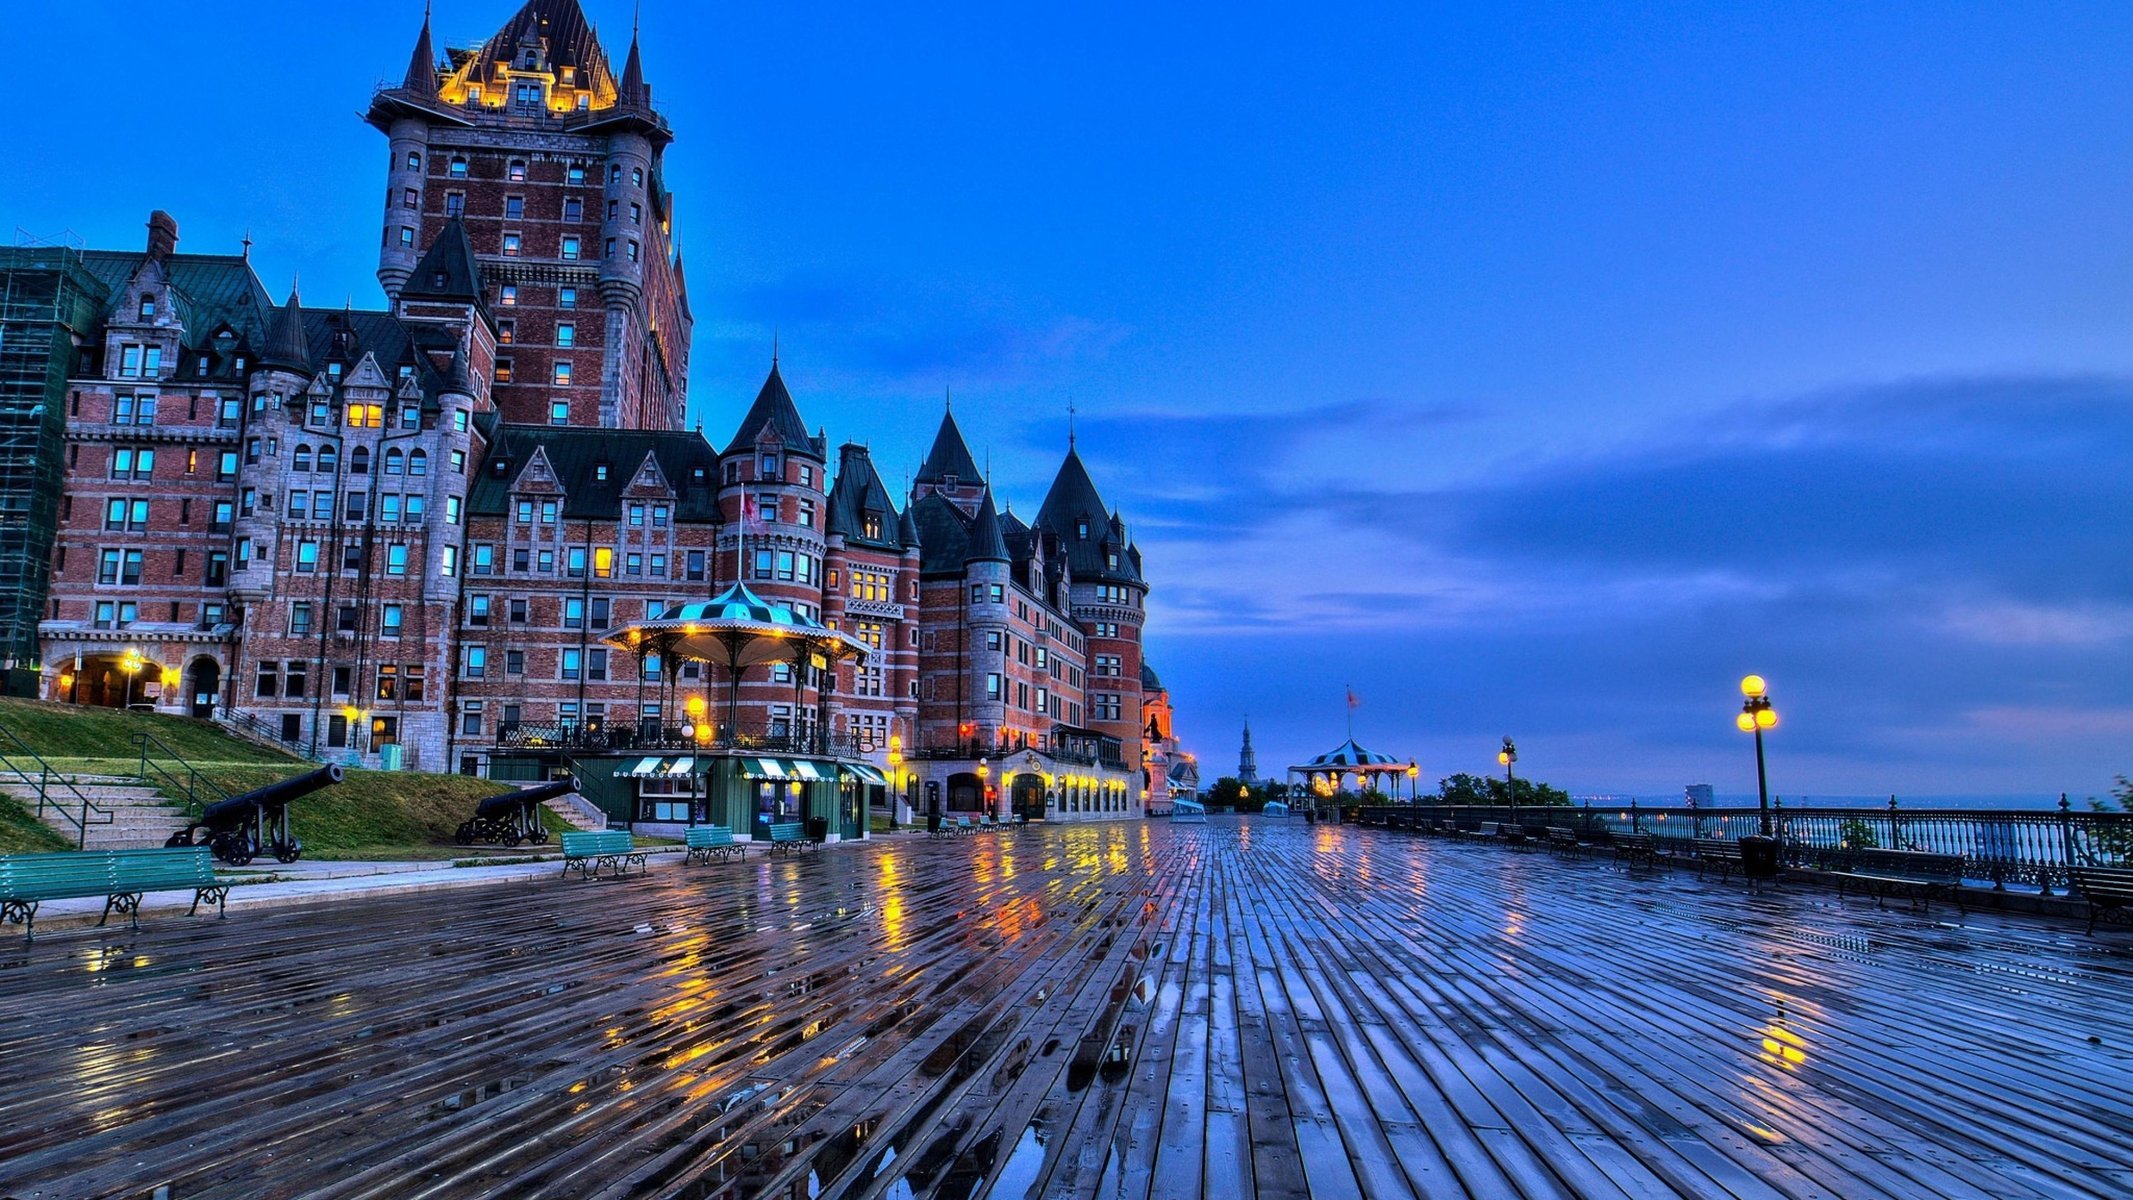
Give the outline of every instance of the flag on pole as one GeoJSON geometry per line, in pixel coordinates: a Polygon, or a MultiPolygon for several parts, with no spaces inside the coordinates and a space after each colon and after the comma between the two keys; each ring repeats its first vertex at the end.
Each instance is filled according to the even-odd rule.
{"type": "Polygon", "coordinates": [[[1346,697],[1347,707],[1351,710],[1359,708],[1361,701],[1351,687],[1347,690],[1346,697]]]}

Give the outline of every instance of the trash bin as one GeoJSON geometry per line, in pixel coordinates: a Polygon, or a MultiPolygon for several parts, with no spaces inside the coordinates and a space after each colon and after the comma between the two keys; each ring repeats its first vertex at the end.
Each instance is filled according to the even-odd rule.
{"type": "Polygon", "coordinates": [[[807,839],[818,844],[826,842],[829,825],[828,819],[823,817],[807,817],[805,821],[805,832],[807,839]]]}
{"type": "Polygon", "coordinates": [[[1777,838],[1766,835],[1749,835],[1739,839],[1743,872],[1748,879],[1774,879],[1779,873],[1779,844],[1777,838]]]}

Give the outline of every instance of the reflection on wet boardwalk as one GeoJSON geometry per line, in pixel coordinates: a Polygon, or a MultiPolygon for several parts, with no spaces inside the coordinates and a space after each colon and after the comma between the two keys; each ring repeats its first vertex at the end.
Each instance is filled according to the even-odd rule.
{"type": "Polygon", "coordinates": [[[137,934],[65,934],[0,948],[0,1197],[121,1195],[326,1197],[855,1195],[1406,1196],[2085,1196],[2133,1194],[2133,962],[2124,933],[2089,940],[2077,928],[1988,915],[1959,925],[1806,892],[1749,897],[1738,889],[1378,832],[1220,819],[1203,826],[1078,826],[938,842],[899,840],[784,862],[675,870],[613,884],[546,881],[196,922],[161,916],[137,934]]]}

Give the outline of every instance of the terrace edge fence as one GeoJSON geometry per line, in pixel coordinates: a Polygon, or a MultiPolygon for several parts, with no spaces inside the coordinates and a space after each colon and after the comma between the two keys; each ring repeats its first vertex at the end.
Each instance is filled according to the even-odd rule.
{"type": "MultiPolygon", "coordinates": [[[[1769,815],[1787,867],[1839,870],[1850,852],[1869,849],[1897,849],[1964,856],[1966,880],[2004,891],[2010,885],[2035,887],[2042,896],[2071,889],[2071,866],[2133,866],[2133,813],[2073,810],[2063,797],[2055,809],[1903,809],[1894,800],[1884,807],[1812,807],[1773,805],[1769,815]]],[[[1462,831],[1477,831],[1485,821],[1518,826],[1537,838],[1549,826],[1570,827],[1585,841],[1606,841],[1616,834],[1654,834],[1661,852],[1687,855],[1695,838],[1736,838],[1759,833],[1762,813],[1755,807],[1642,806],[1633,801],[1619,806],[1380,805],[1351,808],[1352,818],[1363,824],[1421,831],[1447,820],[1462,831]]]]}

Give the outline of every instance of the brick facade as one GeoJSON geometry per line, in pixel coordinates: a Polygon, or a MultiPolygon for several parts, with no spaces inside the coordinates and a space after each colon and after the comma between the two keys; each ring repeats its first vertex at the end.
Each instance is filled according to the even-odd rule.
{"type": "Polygon", "coordinates": [[[605,643],[606,633],[706,599],[738,578],[759,596],[855,636],[872,651],[865,664],[770,664],[743,674],[737,733],[833,737],[843,750],[881,765],[911,809],[984,807],[1074,817],[1138,811],[1144,750],[1139,554],[1071,449],[1034,523],[997,502],[948,414],[909,497],[892,496],[863,444],[831,445],[804,422],[776,362],[722,450],[681,425],[690,317],[659,173],[667,126],[650,108],[634,46],[618,78],[568,0],[534,0],[485,46],[431,59],[426,27],[403,86],[381,90],[369,113],[391,148],[380,270],[387,306],[336,311],[273,304],[243,258],[178,254],[176,222],[156,213],[144,251],[85,256],[116,298],[68,383],[66,482],[43,636],[44,695],[87,704],[137,703],[234,722],[326,758],[478,773],[526,746],[672,736],[679,725],[726,717],[719,669],[647,659],[605,643]],[[636,256],[585,252],[612,237],[639,242],[636,256]]]}

